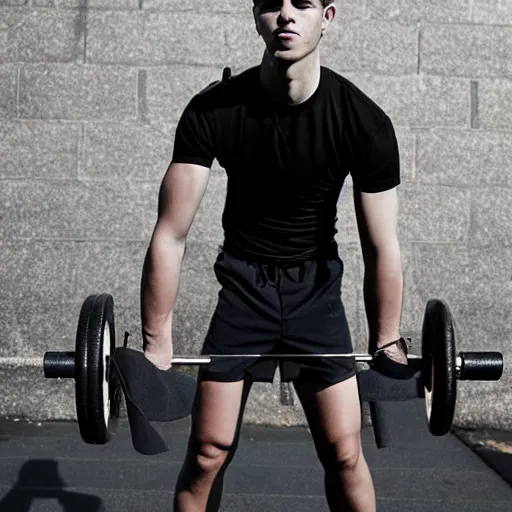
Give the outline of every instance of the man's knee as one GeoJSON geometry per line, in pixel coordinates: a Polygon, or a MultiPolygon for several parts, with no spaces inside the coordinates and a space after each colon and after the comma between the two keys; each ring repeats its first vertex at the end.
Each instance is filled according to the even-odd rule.
{"type": "Polygon", "coordinates": [[[321,464],[326,472],[331,473],[336,473],[354,470],[359,462],[361,455],[361,443],[359,434],[340,438],[334,442],[325,444],[317,448],[321,464]]]}
{"type": "Polygon", "coordinates": [[[188,459],[196,470],[201,474],[216,474],[229,462],[230,456],[235,447],[231,444],[212,441],[200,441],[196,440],[191,443],[189,450],[188,459]]]}

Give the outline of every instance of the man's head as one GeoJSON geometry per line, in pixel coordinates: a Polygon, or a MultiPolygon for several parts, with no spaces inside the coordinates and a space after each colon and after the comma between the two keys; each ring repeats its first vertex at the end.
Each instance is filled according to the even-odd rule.
{"type": "Polygon", "coordinates": [[[334,0],[253,0],[253,13],[258,34],[263,38],[268,52],[277,59],[293,62],[300,60],[316,50],[322,37],[335,17],[336,11],[334,0]]]}

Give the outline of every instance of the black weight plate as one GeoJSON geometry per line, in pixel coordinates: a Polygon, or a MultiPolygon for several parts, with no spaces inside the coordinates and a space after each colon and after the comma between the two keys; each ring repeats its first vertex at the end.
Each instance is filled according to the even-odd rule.
{"type": "Polygon", "coordinates": [[[87,401],[88,375],[87,371],[88,365],[88,335],[90,319],[90,313],[96,297],[95,295],[90,295],[84,302],[81,308],[76,335],[75,348],[75,400],[78,426],[82,439],[87,443],[91,443],[91,436],[90,427],[88,421],[88,410],[87,401]]]}
{"type": "Polygon", "coordinates": [[[110,370],[110,362],[115,350],[114,304],[112,295],[103,294],[96,297],[91,309],[89,327],[87,335],[88,351],[87,386],[87,407],[88,421],[91,436],[89,443],[94,444],[106,444],[111,438],[111,432],[114,425],[111,410],[115,408],[111,402],[112,394],[113,374],[110,370]]]}
{"type": "Polygon", "coordinates": [[[423,363],[422,376],[425,393],[425,401],[429,431],[436,436],[443,436],[449,432],[453,422],[456,402],[456,346],[455,328],[452,316],[447,304],[443,301],[438,299],[430,299],[427,304],[422,329],[422,359],[423,363]]]}

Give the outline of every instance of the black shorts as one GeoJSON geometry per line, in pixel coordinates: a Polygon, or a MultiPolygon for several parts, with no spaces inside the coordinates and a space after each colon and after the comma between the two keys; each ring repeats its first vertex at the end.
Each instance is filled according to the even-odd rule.
{"type": "MultiPolygon", "coordinates": [[[[353,351],[349,328],[341,296],[341,285],[343,266],[341,259],[311,260],[298,263],[276,264],[253,263],[234,258],[224,251],[219,254],[214,266],[215,274],[221,287],[216,308],[212,317],[201,354],[304,354],[349,353],[353,351]]],[[[282,382],[297,381],[295,380],[332,384],[343,381],[355,375],[357,369],[355,361],[349,358],[329,358],[319,357],[289,359],[213,358],[210,364],[201,367],[200,375],[202,379],[229,382],[243,380],[248,377],[258,382],[273,382],[276,369],[279,364],[282,382]]]]}

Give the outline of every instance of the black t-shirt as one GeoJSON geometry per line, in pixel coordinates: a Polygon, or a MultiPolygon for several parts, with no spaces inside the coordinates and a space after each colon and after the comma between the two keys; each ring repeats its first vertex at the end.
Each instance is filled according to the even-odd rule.
{"type": "Polygon", "coordinates": [[[314,94],[302,104],[291,106],[274,102],[260,84],[259,65],[195,95],[185,109],[177,127],[173,156],[173,163],[188,163],[211,167],[215,158],[227,172],[227,194],[222,220],[224,232],[224,250],[234,256],[251,261],[279,262],[338,256],[335,240],[338,198],[346,177],[350,173],[355,188],[364,192],[381,192],[397,186],[401,182],[398,146],[392,122],[381,108],[352,83],[328,68],[322,66],[320,83],[314,94]]]}

